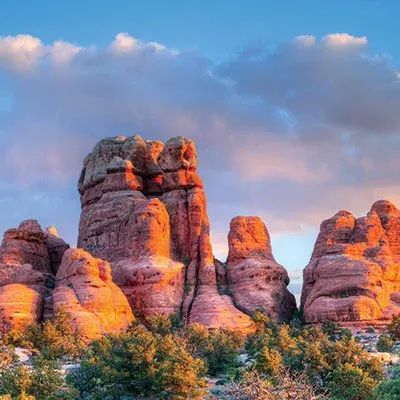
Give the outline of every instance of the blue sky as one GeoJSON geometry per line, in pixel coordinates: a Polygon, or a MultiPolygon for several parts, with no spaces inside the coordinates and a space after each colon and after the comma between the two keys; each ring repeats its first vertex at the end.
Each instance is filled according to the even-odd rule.
{"type": "Polygon", "coordinates": [[[200,171],[206,185],[215,251],[221,257],[225,251],[229,219],[239,214],[261,215],[270,229],[275,257],[296,276],[307,263],[318,231],[319,222],[344,207],[358,215],[366,213],[374,200],[386,197],[396,202],[400,199],[397,156],[400,95],[397,73],[400,57],[399,3],[393,0],[311,1],[304,0],[276,1],[102,1],[4,1],[0,1],[0,146],[4,153],[0,188],[1,230],[17,225],[24,218],[37,217],[43,225],[53,224],[74,245],[79,215],[79,201],[75,186],[82,158],[102,136],[129,135],[137,131],[147,138],[164,139],[172,134],[186,134],[194,138],[199,149],[200,171]],[[166,46],[160,52],[151,42],[166,46]],[[21,57],[20,43],[25,46],[21,57]]]}
{"type": "Polygon", "coordinates": [[[193,0],[189,1],[119,0],[58,1],[40,0],[1,0],[0,33],[4,35],[15,35],[19,33],[28,33],[39,38],[48,43],[60,39],[86,46],[94,43],[104,47],[118,32],[126,32],[145,41],[158,41],[170,47],[195,49],[215,59],[226,56],[239,47],[249,42],[261,40],[273,45],[290,40],[294,37],[303,34],[310,34],[320,37],[331,32],[346,32],[355,36],[368,36],[371,47],[382,52],[388,52],[398,59],[400,51],[397,41],[400,31],[398,20],[400,5],[396,0],[260,0],[193,0]]]}

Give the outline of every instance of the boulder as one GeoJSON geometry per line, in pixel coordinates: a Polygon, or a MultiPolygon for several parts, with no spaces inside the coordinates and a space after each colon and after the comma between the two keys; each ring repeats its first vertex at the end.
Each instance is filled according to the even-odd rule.
{"type": "Polygon", "coordinates": [[[6,332],[12,329],[22,329],[29,324],[40,321],[42,311],[42,298],[39,292],[22,284],[11,284],[0,287],[0,332],[6,332]]]}
{"type": "Polygon", "coordinates": [[[13,328],[22,328],[27,324],[41,321],[44,313],[44,299],[51,299],[51,291],[54,280],[54,272],[58,267],[63,253],[68,246],[58,235],[54,227],[50,227],[45,234],[36,220],[28,220],[22,222],[17,228],[6,231],[0,248],[0,312],[2,321],[0,329],[13,328]]]}
{"type": "Polygon", "coordinates": [[[4,264],[10,267],[17,267],[24,264],[31,264],[35,270],[47,274],[51,274],[51,264],[46,242],[46,236],[36,220],[26,220],[21,223],[18,228],[10,229],[5,232],[0,248],[0,264],[4,264]]]}
{"type": "Polygon", "coordinates": [[[110,264],[100,259],[96,259],[82,249],[67,249],[64,255],[56,276],[56,285],[53,294],[53,311],[56,312],[61,308],[73,315],[73,321],[77,326],[84,337],[88,340],[96,339],[101,335],[107,333],[113,333],[127,328],[134,320],[133,314],[126,298],[118,286],[112,281],[110,264]]]}

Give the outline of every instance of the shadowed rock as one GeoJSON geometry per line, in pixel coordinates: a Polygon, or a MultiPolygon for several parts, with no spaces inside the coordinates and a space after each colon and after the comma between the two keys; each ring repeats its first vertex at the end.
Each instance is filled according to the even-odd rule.
{"type": "Polygon", "coordinates": [[[268,230],[260,218],[256,217],[235,217],[230,224],[230,231],[228,236],[229,252],[227,263],[227,277],[228,287],[236,306],[246,313],[251,314],[258,309],[262,310],[278,321],[290,320],[296,308],[295,298],[288,290],[289,278],[286,270],[276,262],[272,254],[268,230]]]}

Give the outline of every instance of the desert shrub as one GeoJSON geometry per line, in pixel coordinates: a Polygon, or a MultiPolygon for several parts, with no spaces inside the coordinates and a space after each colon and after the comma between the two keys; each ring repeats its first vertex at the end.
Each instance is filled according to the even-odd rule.
{"type": "Polygon", "coordinates": [[[153,333],[164,335],[170,334],[172,330],[172,322],[170,318],[169,317],[162,314],[154,314],[150,316],[147,316],[144,320],[145,326],[153,333]]]}
{"type": "Polygon", "coordinates": [[[18,346],[25,347],[31,350],[38,350],[44,358],[54,360],[63,356],[68,356],[73,358],[77,358],[81,356],[85,346],[79,331],[76,327],[72,320],[72,315],[61,309],[53,316],[53,318],[42,323],[35,323],[28,325],[24,331],[10,331],[6,338],[6,342],[18,346]]]}
{"type": "Polygon", "coordinates": [[[388,326],[388,332],[392,339],[395,340],[400,340],[400,314],[396,315],[394,315],[391,322],[388,326]]]}
{"type": "Polygon", "coordinates": [[[308,382],[306,376],[299,374],[291,375],[286,372],[284,372],[275,377],[275,383],[266,379],[256,371],[250,371],[245,373],[239,383],[233,383],[229,385],[222,399],[231,400],[315,400],[323,400],[324,396],[321,394],[318,395],[312,385],[308,382]]]}
{"type": "Polygon", "coordinates": [[[335,336],[340,334],[341,330],[341,329],[337,323],[333,321],[326,321],[322,324],[321,328],[323,332],[331,338],[335,338],[335,336]]]}
{"type": "Polygon", "coordinates": [[[255,366],[256,370],[266,375],[277,375],[282,367],[282,357],[278,350],[271,348],[266,344],[258,353],[256,356],[256,361],[255,366]]]}
{"type": "Polygon", "coordinates": [[[24,394],[18,395],[18,396],[13,398],[8,394],[6,395],[0,395],[0,400],[36,400],[34,396],[32,396],[24,394]]]}
{"type": "Polygon", "coordinates": [[[377,343],[377,350],[380,352],[392,352],[393,350],[394,343],[390,336],[386,335],[387,334],[381,334],[377,343]]]}
{"type": "Polygon", "coordinates": [[[353,336],[350,330],[346,328],[347,329],[341,329],[339,335],[339,336],[341,339],[345,339],[350,340],[353,336]]]}
{"type": "Polygon", "coordinates": [[[377,383],[362,369],[352,364],[344,364],[333,371],[329,376],[327,388],[331,396],[334,400],[370,400],[374,389],[377,383]]]}
{"type": "MultiPolygon", "coordinates": [[[[290,374],[301,374],[307,377],[309,383],[315,385],[322,393],[329,385],[329,390],[335,391],[338,386],[339,379],[354,377],[354,381],[349,380],[346,384],[349,392],[364,389],[368,386],[369,394],[373,387],[377,385],[383,376],[383,368],[377,359],[372,358],[355,340],[348,332],[342,333],[336,329],[336,325],[325,326],[325,332],[321,329],[314,327],[301,330],[284,325],[278,327],[264,320],[263,325],[259,325],[255,333],[248,336],[245,348],[256,361],[252,368],[264,375],[272,377],[284,371],[289,371],[290,374]],[[354,367],[355,371],[341,370],[345,364],[349,370],[354,367]],[[357,373],[361,374],[361,383],[356,381],[357,373]]],[[[360,397],[360,399],[367,399],[367,397],[360,397]]]]}
{"type": "Polygon", "coordinates": [[[64,380],[60,372],[56,369],[56,365],[52,361],[46,360],[41,357],[35,357],[33,363],[31,370],[24,366],[17,363],[9,366],[0,370],[0,394],[5,396],[9,395],[11,399],[26,400],[30,399],[37,400],[73,400],[77,398],[77,392],[72,388],[65,384],[64,380]]]}
{"type": "Polygon", "coordinates": [[[15,350],[13,347],[5,345],[4,343],[0,343],[0,369],[1,369],[8,366],[9,365],[13,362],[17,361],[17,358],[15,354],[15,350]]]}
{"type": "Polygon", "coordinates": [[[210,332],[203,326],[199,324],[194,324],[186,328],[183,335],[188,351],[198,357],[203,359],[206,363],[208,374],[212,376],[216,376],[223,373],[227,373],[235,367],[236,363],[236,358],[239,354],[240,350],[243,346],[246,338],[238,332],[233,332],[221,329],[210,332]]]}
{"type": "Polygon", "coordinates": [[[164,335],[154,333],[138,325],[132,327],[130,331],[123,333],[116,337],[108,336],[94,342],[82,363],[80,369],[69,375],[66,380],[79,390],[81,398],[94,400],[101,399],[119,399],[134,396],[148,396],[152,398],[178,399],[198,399],[203,395],[205,366],[202,360],[192,357],[185,348],[185,344],[181,338],[170,334],[164,335]]]}
{"type": "Polygon", "coordinates": [[[373,399],[376,400],[396,400],[400,399],[400,379],[389,379],[391,380],[386,380],[382,382],[375,388],[374,393],[373,399]]]}
{"type": "Polygon", "coordinates": [[[400,364],[398,363],[389,368],[388,372],[389,372],[391,380],[392,379],[400,379],[400,364]]]}

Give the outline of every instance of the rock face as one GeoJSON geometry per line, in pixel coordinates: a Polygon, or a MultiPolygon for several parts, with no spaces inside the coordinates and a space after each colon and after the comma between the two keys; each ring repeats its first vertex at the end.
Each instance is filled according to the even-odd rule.
{"type": "MultiPolygon", "coordinates": [[[[46,242],[46,236],[36,220],[28,220],[21,223],[18,228],[6,230],[0,249],[0,263],[6,265],[11,270],[15,270],[20,266],[24,264],[31,264],[35,270],[47,274],[51,274],[50,260],[46,242]]],[[[7,283],[7,279],[12,279],[12,277],[3,276],[1,283],[7,283]]],[[[2,272],[5,273],[5,268],[2,268],[2,272]]]]}
{"type": "Polygon", "coordinates": [[[357,219],[350,213],[346,211],[341,211],[329,219],[322,222],[318,236],[310,262],[304,270],[304,280],[301,303],[306,320],[311,323],[316,323],[330,320],[342,322],[349,321],[359,322],[365,321],[388,320],[392,315],[400,313],[400,211],[389,201],[380,200],[374,203],[369,213],[365,216],[357,219]]]}
{"type": "Polygon", "coordinates": [[[127,296],[133,309],[140,314],[179,312],[189,323],[198,322],[213,328],[222,327],[247,330],[251,325],[250,318],[235,308],[229,296],[220,296],[217,289],[216,272],[209,234],[209,225],[202,182],[196,172],[197,164],[196,150],[192,140],[181,137],[170,138],[165,144],[155,141],[144,141],[140,136],[108,138],[99,142],[85,160],[78,186],[81,196],[82,210],[79,229],[78,245],[94,255],[110,262],[114,279],[127,296]]]}
{"type": "Polygon", "coordinates": [[[42,313],[43,303],[42,298],[39,292],[23,284],[11,284],[0,287],[0,332],[6,332],[13,328],[18,329],[22,329],[29,324],[40,320],[42,313]]]}
{"type": "MultiPolygon", "coordinates": [[[[36,220],[28,220],[21,223],[18,228],[6,230],[0,249],[0,321],[2,329],[19,328],[29,323],[38,321],[42,318],[44,307],[44,299],[50,295],[51,290],[49,284],[54,277],[52,268],[57,268],[58,261],[53,257],[54,243],[50,240],[50,236],[43,231],[36,220]]],[[[60,238],[56,239],[63,242],[63,246],[57,245],[58,258],[62,256],[63,250],[67,245],[60,238]]]]}
{"type": "Polygon", "coordinates": [[[96,259],[82,249],[67,249],[63,257],[61,265],[56,276],[56,286],[52,296],[54,312],[61,308],[73,315],[73,320],[84,337],[89,340],[97,338],[102,334],[116,332],[122,329],[126,329],[134,320],[133,314],[126,298],[119,287],[112,281],[110,264],[100,259],[96,259]]]}
{"type": "Polygon", "coordinates": [[[229,251],[226,270],[228,287],[237,308],[248,314],[252,314],[257,309],[261,309],[278,321],[289,320],[296,309],[296,302],[294,297],[288,290],[289,279],[287,271],[276,262],[272,254],[269,232],[260,218],[256,217],[235,217],[230,224],[230,231],[228,237],[229,251]]]}

